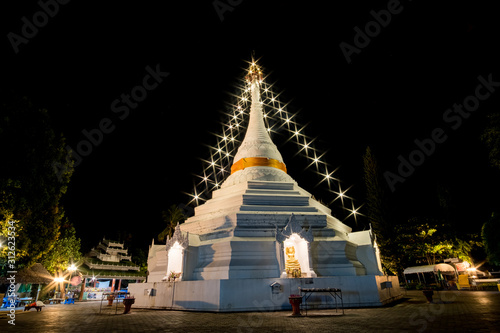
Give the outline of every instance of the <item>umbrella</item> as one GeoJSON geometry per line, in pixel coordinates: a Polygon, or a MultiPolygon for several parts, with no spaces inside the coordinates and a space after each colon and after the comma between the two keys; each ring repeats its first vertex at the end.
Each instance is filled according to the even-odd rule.
{"type": "MultiPolygon", "coordinates": [[[[15,279],[16,283],[29,284],[48,284],[53,281],[53,277],[45,268],[42,264],[37,263],[28,268],[24,268],[18,271],[15,275],[15,279]]],[[[11,282],[5,277],[1,277],[0,283],[7,283],[11,282]]]]}
{"type": "Polygon", "coordinates": [[[31,292],[31,284],[26,284],[22,283],[19,288],[18,291],[18,293],[27,293],[31,292]]]}

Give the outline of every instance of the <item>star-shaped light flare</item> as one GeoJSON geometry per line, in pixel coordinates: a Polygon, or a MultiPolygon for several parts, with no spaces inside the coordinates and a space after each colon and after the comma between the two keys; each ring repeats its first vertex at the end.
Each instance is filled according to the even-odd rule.
{"type": "Polygon", "coordinates": [[[315,138],[310,138],[304,134],[308,124],[302,125],[297,122],[297,113],[287,112],[288,103],[280,102],[280,93],[275,93],[275,82],[268,84],[268,77],[262,75],[262,69],[258,64],[258,60],[253,60],[248,62],[246,76],[238,81],[234,88],[240,93],[230,94],[235,101],[227,106],[228,111],[223,113],[226,121],[221,123],[222,129],[221,134],[215,134],[217,145],[209,146],[211,152],[208,159],[202,159],[205,166],[201,175],[197,176],[200,180],[192,193],[188,194],[191,199],[190,203],[198,204],[202,201],[206,201],[202,197],[219,188],[222,183],[230,174],[229,170],[234,156],[245,134],[251,102],[251,83],[257,83],[261,90],[261,102],[264,113],[264,122],[269,134],[284,134],[284,144],[294,142],[297,147],[297,152],[294,156],[298,155],[306,158],[308,162],[306,169],[311,170],[318,175],[319,181],[316,186],[326,182],[329,192],[336,196],[330,204],[340,199],[342,205],[349,213],[346,219],[352,216],[357,224],[357,217],[363,215],[358,211],[363,205],[356,208],[352,197],[345,195],[352,187],[343,190],[339,179],[334,176],[338,168],[329,173],[328,169],[329,165],[325,160],[326,151],[321,153],[314,147],[315,138]],[[351,208],[345,207],[349,200],[351,208]],[[338,189],[332,191],[332,187],[338,189]]]}

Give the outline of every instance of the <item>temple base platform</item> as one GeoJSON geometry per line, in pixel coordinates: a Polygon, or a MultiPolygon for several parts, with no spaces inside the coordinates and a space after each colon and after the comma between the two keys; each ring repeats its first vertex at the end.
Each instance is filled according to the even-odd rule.
{"type": "MultiPolygon", "coordinates": [[[[291,309],[288,296],[300,294],[299,288],[339,288],[342,293],[342,301],[344,308],[381,306],[392,302],[402,297],[397,276],[363,275],[365,276],[348,276],[297,278],[232,279],[183,281],[173,282],[154,282],[129,284],[129,292],[136,297],[134,307],[145,308],[215,312],[274,311],[291,309]]],[[[328,293],[314,293],[307,299],[307,304],[310,309],[336,308],[335,299],[328,293]]]]}

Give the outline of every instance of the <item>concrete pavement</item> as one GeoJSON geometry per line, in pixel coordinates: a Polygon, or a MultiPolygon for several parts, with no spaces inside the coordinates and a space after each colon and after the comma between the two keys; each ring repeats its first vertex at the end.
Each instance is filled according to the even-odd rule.
{"type": "Polygon", "coordinates": [[[0,332],[105,332],[109,333],[128,332],[263,332],[467,332],[500,332],[500,292],[484,291],[442,291],[434,294],[434,303],[429,304],[420,291],[408,291],[404,298],[393,305],[377,308],[361,308],[346,309],[344,315],[334,310],[310,310],[307,317],[290,317],[291,311],[239,313],[208,313],[156,310],[138,309],[133,306],[130,314],[123,314],[123,305],[108,307],[103,301],[103,308],[100,314],[100,302],[78,302],[73,305],[48,305],[40,312],[33,311],[22,313],[17,313],[15,317],[15,326],[9,324],[5,311],[0,314],[0,332]]]}

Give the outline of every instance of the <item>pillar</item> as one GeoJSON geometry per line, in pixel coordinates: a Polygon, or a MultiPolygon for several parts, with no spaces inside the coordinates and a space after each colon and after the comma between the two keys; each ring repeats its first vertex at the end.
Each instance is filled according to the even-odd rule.
{"type": "Polygon", "coordinates": [[[87,278],[84,278],[82,282],[82,284],[79,297],[79,301],[82,301],[83,300],[83,296],[86,284],[87,278]]]}
{"type": "Polygon", "coordinates": [[[309,267],[308,277],[317,277],[317,274],[314,272],[313,267],[313,261],[311,247],[311,242],[307,242],[306,240],[307,245],[307,249],[308,253],[307,254],[309,267]]]}

